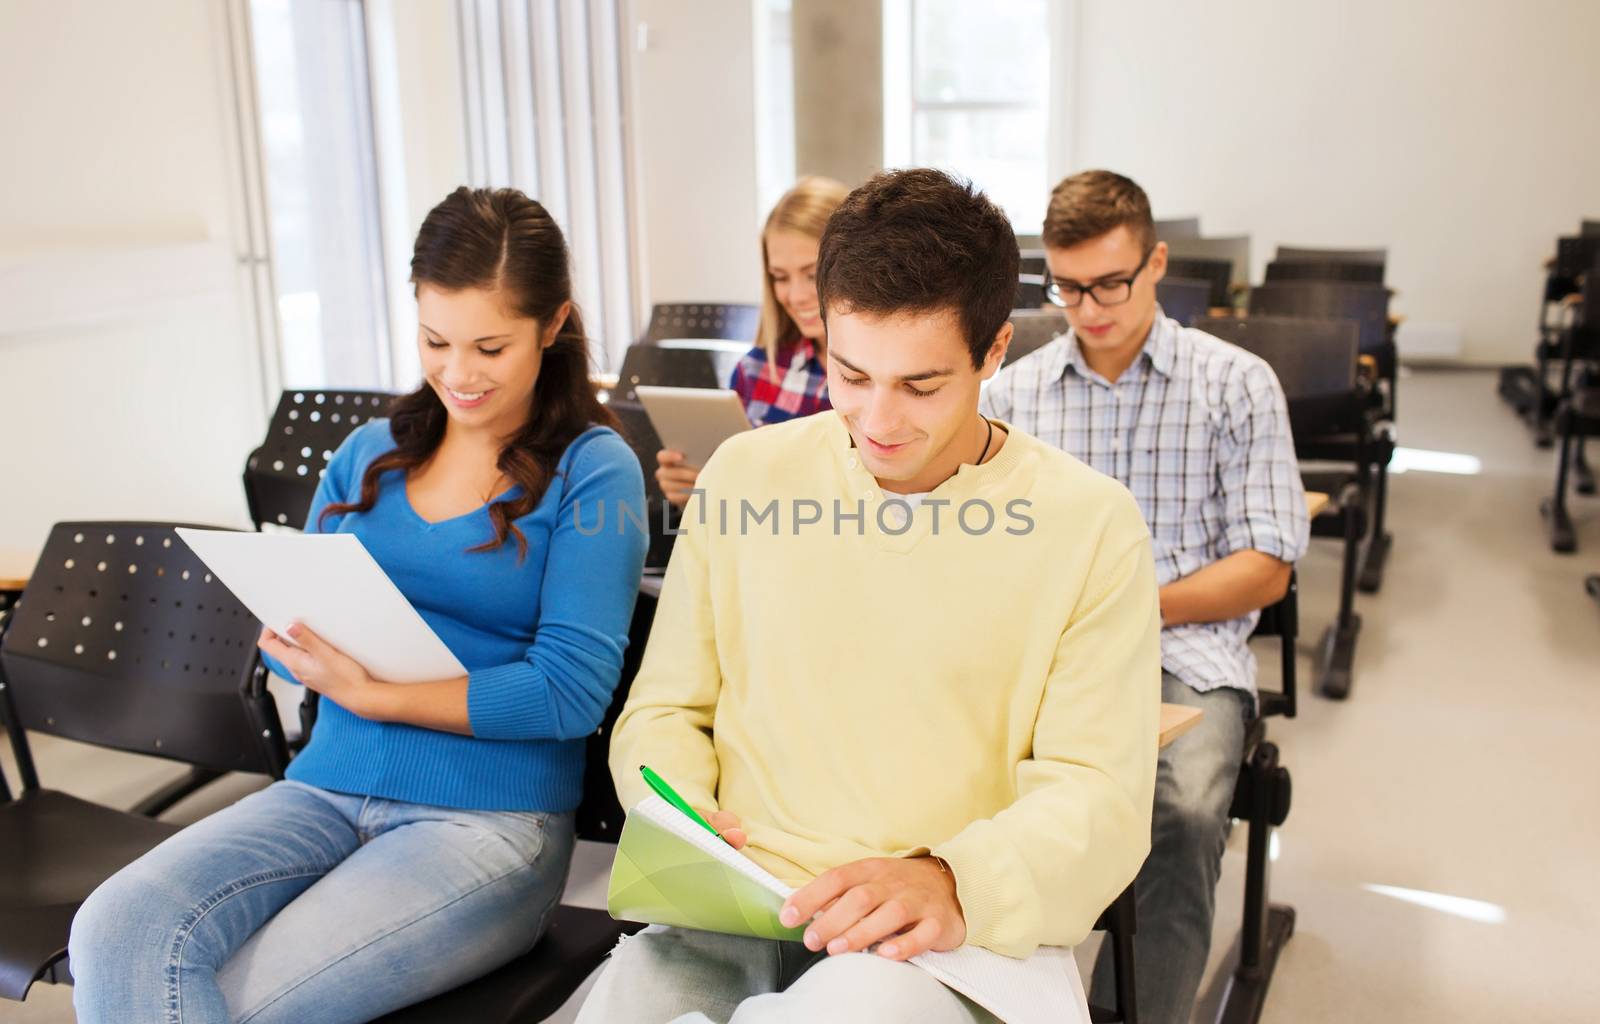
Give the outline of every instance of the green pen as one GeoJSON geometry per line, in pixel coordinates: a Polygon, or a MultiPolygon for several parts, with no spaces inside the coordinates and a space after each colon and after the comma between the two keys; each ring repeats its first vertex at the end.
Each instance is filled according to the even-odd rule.
{"type": "Polygon", "coordinates": [[[646,765],[640,765],[640,771],[647,784],[660,796],[670,804],[685,814],[693,821],[723,840],[722,835],[698,813],[658,775],[646,765]]]}

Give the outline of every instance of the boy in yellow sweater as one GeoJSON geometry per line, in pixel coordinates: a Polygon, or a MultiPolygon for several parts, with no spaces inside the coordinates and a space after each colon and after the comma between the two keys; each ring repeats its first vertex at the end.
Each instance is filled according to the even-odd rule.
{"type": "Polygon", "coordinates": [[[983,1011],[905,961],[921,952],[972,944],[1013,958],[1078,942],[1137,871],[1149,847],[1160,685],[1159,614],[1149,535],[1129,491],[1058,450],[977,413],[980,384],[999,369],[1008,343],[1019,252],[1008,220],[984,195],[940,172],[920,169],[880,174],[852,193],[831,219],[821,244],[817,283],[828,332],[828,386],[834,410],[730,439],[705,466],[668,571],[644,662],[615,731],[610,763],[624,807],[648,795],[637,766],[649,763],[759,865],[799,888],[781,914],[786,925],[807,922],[803,945],[654,926],[623,944],[600,977],[579,1021],[984,1020],[983,1011]]]}

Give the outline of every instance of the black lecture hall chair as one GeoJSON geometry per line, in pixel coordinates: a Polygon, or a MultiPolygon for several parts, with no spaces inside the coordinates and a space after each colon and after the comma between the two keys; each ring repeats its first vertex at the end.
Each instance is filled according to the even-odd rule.
{"type": "Polygon", "coordinates": [[[638,342],[642,344],[654,344],[662,341],[681,339],[715,339],[750,342],[756,337],[760,314],[759,307],[754,305],[721,303],[677,303],[654,305],[648,326],[638,342]]]}
{"type": "MultiPolygon", "coordinates": [[[[262,443],[248,456],[242,478],[250,518],[258,531],[267,525],[300,530],[304,525],[318,485],[333,454],[348,435],[366,421],[387,416],[391,402],[398,396],[392,393],[362,390],[293,389],[282,392],[262,443]]],[[[291,738],[291,747],[297,750],[309,739],[318,706],[318,695],[312,690],[303,691],[299,711],[299,732],[291,738]]]]}
{"type": "Polygon", "coordinates": [[[1031,250],[1020,250],[1019,257],[1019,274],[1044,275],[1047,271],[1046,255],[1043,249],[1031,250]]]}
{"type": "Polygon", "coordinates": [[[1344,699],[1351,689],[1353,663],[1361,622],[1354,610],[1354,595],[1361,540],[1367,529],[1367,493],[1371,486],[1373,441],[1365,412],[1366,390],[1356,371],[1357,326],[1346,320],[1320,320],[1254,315],[1247,318],[1207,318],[1195,324],[1198,328],[1259,355],[1272,367],[1285,393],[1298,458],[1304,461],[1320,437],[1343,434],[1355,438],[1348,467],[1326,472],[1302,472],[1306,489],[1329,494],[1330,506],[1310,523],[1313,536],[1342,538],[1343,552],[1338,616],[1322,635],[1317,661],[1317,691],[1330,698],[1344,699]]]}
{"type": "Polygon", "coordinates": [[[1234,305],[1232,295],[1233,264],[1229,259],[1183,256],[1170,256],[1167,263],[1166,278],[1198,279],[1209,284],[1206,303],[1208,309],[1226,309],[1231,311],[1234,305]]]}
{"type": "Polygon", "coordinates": [[[258,530],[265,524],[302,528],[314,493],[329,459],[350,432],[368,420],[385,417],[395,394],[371,391],[296,389],[282,392],[262,444],[249,455],[242,478],[250,517],[258,530]]]}
{"type": "Polygon", "coordinates": [[[1378,382],[1368,393],[1367,415],[1370,445],[1346,432],[1308,441],[1301,459],[1349,461],[1360,447],[1374,460],[1371,516],[1372,528],[1357,583],[1363,592],[1376,593],[1381,589],[1384,569],[1394,539],[1386,526],[1388,467],[1395,448],[1395,416],[1398,386],[1398,355],[1388,323],[1388,290],[1380,285],[1325,281],[1295,281],[1264,284],[1251,290],[1251,314],[1347,319],[1357,322],[1360,358],[1370,361],[1378,382]]]}
{"type": "Polygon", "coordinates": [[[1184,326],[1189,326],[1197,319],[1207,315],[1210,304],[1211,286],[1208,281],[1192,278],[1167,276],[1156,284],[1157,299],[1165,315],[1174,319],[1184,326]]]}
{"type": "Polygon", "coordinates": [[[1247,280],[1252,268],[1249,235],[1190,238],[1166,238],[1170,258],[1197,258],[1226,260],[1234,268],[1235,276],[1232,283],[1238,284],[1247,280]]]}
{"type": "Polygon", "coordinates": [[[1381,263],[1347,262],[1290,261],[1281,259],[1269,262],[1265,271],[1265,282],[1270,283],[1305,281],[1331,281],[1364,284],[1384,284],[1385,268],[1381,263]]]}
{"type": "Polygon", "coordinates": [[[1554,415],[1562,397],[1561,390],[1550,385],[1550,369],[1553,364],[1564,364],[1562,357],[1566,333],[1583,320],[1584,289],[1589,271],[1600,257],[1600,235],[1559,237],[1555,256],[1549,263],[1541,304],[1533,366],[1510,366],[1501,371],[1498,389],[1500,394],[1533,429],[1537,447],[1549,448],[1554,442],[1554,415]],[[1557,314],[1552,318],[1552,306],[1557,314]]]}
{"type": "Polygon", "coordinates": [[[1596,490],[1595,478],[1585,455],[1585,439],[1589,434],[1600,432],[1600,261],[1583,277],[1583,301],[1575,321],[1560,333],[1561,375],[1553,421],[1561,436],[1554,494],[1542,503],[1541,509],[1549,529],[1553,551],[1569,554],[1577,549],[1576,535],[1567,505],[1568,477],[1575,478],[1575,486],[1580,494],[1593,495],[1596,490]]]}
{"type": "Polygon", "coordinates": [[[1189,239],[1201,237],[1200,217],[1187,217],[1185,218],[1159,219],[1154,221],[1155,232],[1158,240],[1165,241],[1173,239],[1189,239]]]}
{"type": "Polygon", "coordinates": [[[1033,353],[1067,330],[1068,325],[1062,313],[1054,308],[1037,310],[1014,310],[1009,318],[1013,328],[1013,335],[1004,360],[1004,365],[1008,365],[1033,353]]]}
{"type": "Polygon", "coordinates": [[[1041,308],[1046,302],[1045,291],[1047,280],[1047,270],[1036,273],[1020,272],[1018,278],[1018,286],[1011,305],[1014,310],[1035,310],[1041,308]]]}
{"type": "Polygon", "coordinates": [[[1282,683],[1279,691],[1258,691],[1257,715],[1247,729],[1243,758],[1229,816],[1247,823],[1246,872],[1239,958],[1222,999],[1218,1024],[1252,1024],[1259,1020],[1279,954],[1294,930],[1296,917],[1294,907],[1270,902],[1269,882],[1271,829],[1284,824],[1291,805],[1291,780],[1288,770],[1280,764],[1278,746],[1266,740],[1266,718],[1276,715],[1293,718],[1297,714],[1296,643],[1298,632],[1298,577],[1292,572],[1286,594],[1279,602],[1263,610],[1253,636],[1279,638],[1282,683]]]}
{"type": "Polygon", "coordinates": [[[1355,263],[1375,264],[1381,266],[1387,263],[1387,248],[1317,248],[1279,245],[1276,250],[1274,260],[1286,262],[1350,264],[1355,263]]]}
{"type": "Polygon", "coordinates": [[[70,922],[83,900],[104,880],[179,829],[153,818],[168,802],[159,793],[128,813],[41,787],[24,729],[103,747],[166,758],[217,774],[242,770],[281,778],[289,754],[255,646],[259,625],[172,530],[176,524],[145,522],[64,522],[53,527],[26,590],[0,631],[0,710],[19,769],[21,793],[0,810],[0,996],[20,1001],[38,979],[66,980],[58,966],[66,953],[70,922]]]}
{"type": "Polygon", "coordinates": [[[749,342],[704,338],[633,344],[625,353],[616,384],[607,397],[607,405],[620,421],[622,436],[634,450],[644,475],[650,536],[646,565],[652,568],[665,567],[674,538],[666,527],[677,520],[655,480],[656,454],[663,445],[634,390],[640,384],[676,387],[718,389],[727,387],[739,361],[749,348],[749,342]]]}

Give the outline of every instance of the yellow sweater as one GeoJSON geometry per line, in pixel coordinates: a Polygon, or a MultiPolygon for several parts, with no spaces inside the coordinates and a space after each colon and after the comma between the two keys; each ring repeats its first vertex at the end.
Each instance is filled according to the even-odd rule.
{"type": "Polygon", "coordinates": [[[637,766],[649,763],[693,805],[730,810],[742,818],[755,862],[796,886],[832,867],[866,857],[938,854],[953,870],[971,944],[1019,958],[1041,945],[1075,945],[1136,873],[1149,849],[1160,696],[1159,611],[1149,535],[1135,501],[1119,483],[1012,427],[1000,453],[982,466],[967,465],[928,495],[907,524],[862,465],[837,414],[824,413],[740,435],[724,443],[699,476],[703,497],[691,502],[670,563],[645,657],[614,734],[609,763],[625,808],[649,795],[637,766]]]}

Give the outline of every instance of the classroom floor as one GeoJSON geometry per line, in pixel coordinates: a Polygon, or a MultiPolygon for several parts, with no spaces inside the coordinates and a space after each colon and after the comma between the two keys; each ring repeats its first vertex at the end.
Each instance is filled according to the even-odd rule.
{"type": "MultiPolygon", "coordinates": [[[[1272,896],[1297,907],[1298,927],[1279,964],[1264,1015],[1266,1022],[1433,1021],[1577,1021],[1600,1017],[1600,973],[1588,963],[1600,925],[1600,808],[1592,752],[1600,742],[1600,607],[1583,593],[1583,576],[1600,571],[1600,498],[1573,498],[1581,552],[1576,556],[1552,555],[1536,508],[1553,480],[1553,455],[1534,448],[1527,432],[1495,396],[1495,375],[1486,371],[1418,370],[1400,382],[1401,444],[1411,448],[1470,455],[1482,462],[1476,476],[1414,470],[1392,478],[1391,525],[1395,544],[1383,593],[1357,598],[1364,623],[1351,699],[1339,705],[1307,694],[1298,719],[1270,725],[1294,780],[1293,810],[1279,834],[1272,896]]],[[[47,785],[124,807],[175,773],[162,762],[38,738],[34,750],[47,785]]],[[[1220,886],[1212,961],[1195,1020],[1211,1020],[1227,973],[1240,917],[1244,835],[1241,827],[1230,842],[1220,886]]],[[[1309,690],[1311,648],[1336,609],[1339,546],[1319,539],[1301,566],[1301,680],[1309,690]]],[[[68,988],[39,984],[26,1004],[0,1003],[0,1023],[73,1021],[68,988]]],[[[576,866],[568,898],[592,905],[603,900],[605,851],[589,849],[576,866]]],[[[261,783],[235,777],[174,810],[174,820],[192,820],[261,783]]],[[[1262,650],[1264,682],[1276,680],[1271,647],[1262,650]]]]}

